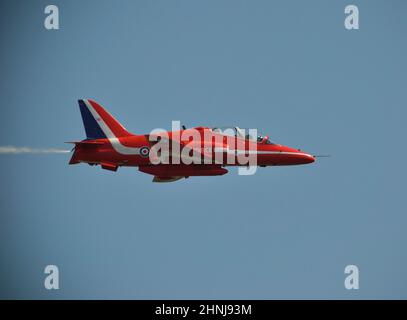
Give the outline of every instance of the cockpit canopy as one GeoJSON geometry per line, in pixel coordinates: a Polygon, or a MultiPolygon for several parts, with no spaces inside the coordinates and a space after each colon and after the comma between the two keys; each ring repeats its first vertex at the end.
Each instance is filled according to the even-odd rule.
{"type": "Polygon", "coordinates": [[[244,139],[246,139],[260,143],[267,144],[275,144],[270,141],[268,136],[258,135],[253,135],[253,130],[236,127],[214,127],[210,129],[214,132],[219,133],[225,135],[237,137],[244,139]]]}

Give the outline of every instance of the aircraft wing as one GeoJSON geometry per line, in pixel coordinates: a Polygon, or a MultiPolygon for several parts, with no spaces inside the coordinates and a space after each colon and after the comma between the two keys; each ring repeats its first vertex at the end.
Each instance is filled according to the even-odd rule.
{"type": "MultiPolygon", "coordinates": [[[[222,164],[222,161],[217,162],[212,155],[213,148],[220,149],[215,146],[211,146],[209,150],[203,149],[201,142],[195,143],[188,142],[186,143],[175,139],[169,138],[164,138],[158,134],[156,135],[153,134],[149,136],[150,142],[154,143],[158,143],[158,141],[153,141],[160,137],[159,140],[168,143],[169,148],[169,152],[167,155],[161,154],[161,160],[164,161],[164,160],[168,163],[173,158],[171,157],[177,156],[181,159],[182,152],[186,152],[191,151],[193,152],[192,157],[190,154],[189,158],[193,160],[194,163],[201,163],[205,161],[205,159],[212,161],[213,159],[215,164],[222,164]],[[176,150],[173,149],[174,144],[178,144],[176,150]],[[152,142],[150,139],[150,137],[154,138],[152,142]]],[[[224,148],[223,144],[221,148],[224,148]]]]}

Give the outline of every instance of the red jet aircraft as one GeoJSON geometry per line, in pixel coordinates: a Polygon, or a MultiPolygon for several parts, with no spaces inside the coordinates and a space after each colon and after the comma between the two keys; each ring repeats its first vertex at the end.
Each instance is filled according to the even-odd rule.
{"type": "Polygon", "coordinates": [[[199,127],[168,132],[154,133],[143,135],[136,135],[129,132],[111,115],[99,104],[92,100],[84,99],[78,101],[87,137],[84,141],[76,142],[69,142],[75,144],[74,152],[69,164],[86,163],[90,165],[100,165],[103,169],[115,171],[121,166],[131,166],[138,167],[140,171],[154,176],[153,182],[170,182],[193,176],[208,176],[225,175],[228,171],[224,166],[248,166],[253,164],[249,162],[242,163],[238,161],[240,156],[255,156],[255,166],[274,166],[307,164],[316,161],[314,156],[299,150],[270,142],[268,137],[245,135],[245,130],[237,127],[229,128],[228,134],[224,134],[226,130],[219,128],[199,127]],[[164,145],[166,141],[170,147],[154,150],[159,144],[164,145]],[[184,161],[183,155],[192,160],[192,162],[184,161]],[[199,138],[192,139],[198,132],[199,138]]]}

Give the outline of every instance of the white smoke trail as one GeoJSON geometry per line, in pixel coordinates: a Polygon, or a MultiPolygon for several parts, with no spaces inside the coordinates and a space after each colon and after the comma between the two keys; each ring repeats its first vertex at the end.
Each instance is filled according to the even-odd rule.
{"type": "Polygon", "coordinates": [[[71,151],[69,150],[54,148],[35,148],[25,147],[5,146],[0,146],[0,154],[53,154],[64,153],[68,153],[71,151]]]}

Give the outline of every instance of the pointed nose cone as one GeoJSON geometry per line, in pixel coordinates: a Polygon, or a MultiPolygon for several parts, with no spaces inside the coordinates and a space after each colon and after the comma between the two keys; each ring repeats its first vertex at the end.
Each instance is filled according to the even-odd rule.
{"type": "Polygon", "coordinates": [[[302,155],[301,153],[302,162],[305,164],[307,164],[315,162],[315,157],[310,154],[304,153],[302,155]]]}

